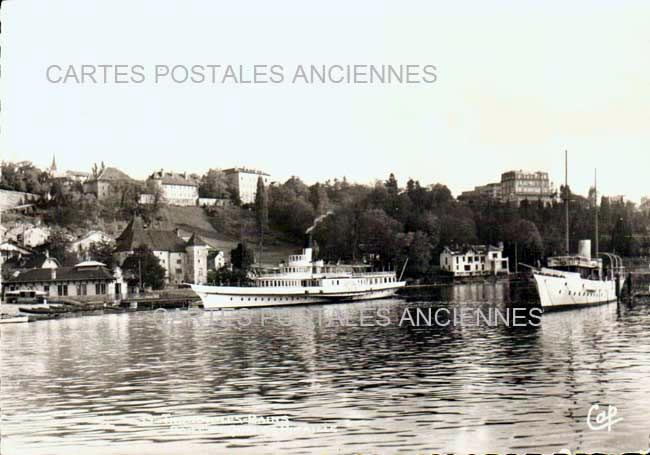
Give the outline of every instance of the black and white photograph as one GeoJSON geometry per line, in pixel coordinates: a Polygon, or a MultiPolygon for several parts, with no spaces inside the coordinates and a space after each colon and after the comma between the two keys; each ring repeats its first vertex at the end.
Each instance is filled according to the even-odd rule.
{"type": "Polygon", "coordinates": [[[650,3],[646,1],[443,1],[151,0],[0,0],[0,455],[267,455],[321,455],[650,454],[650,3]]]}

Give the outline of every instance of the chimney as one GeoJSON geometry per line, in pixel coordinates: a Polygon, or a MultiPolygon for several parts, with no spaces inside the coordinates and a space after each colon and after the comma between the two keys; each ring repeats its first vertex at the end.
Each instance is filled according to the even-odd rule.
{"type": "Polygon", "coordinates": [[[46,259],[49,259],[49,249],[46,249],[45,254],[46,259]]]}
{"type": "Polygon", "coordinates": [[[56,268],[52,268],[51,271],[51,279],[52,281],[56,280],[57,275],[56,274],[56,268]]]}

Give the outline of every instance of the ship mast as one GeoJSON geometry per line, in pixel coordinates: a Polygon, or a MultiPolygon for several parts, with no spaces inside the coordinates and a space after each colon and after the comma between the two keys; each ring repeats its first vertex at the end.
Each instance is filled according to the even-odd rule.
{"type": "Polygon", "coordinates": [[[595,218],[595,255],[597,259],[599,252],[599,209],[598,204],[597,181],[597,169],[595,169],[594,177],[594,196],[595,218]]]}
{"type": "Polygon", "coordinates": [[[565,150],[565,220],[566,224],[565,235],[565,242],[566,254],[569,255],[570,253],[569,228],[569,200],[568,177],[568,152],[569,151],[565,150]]]}

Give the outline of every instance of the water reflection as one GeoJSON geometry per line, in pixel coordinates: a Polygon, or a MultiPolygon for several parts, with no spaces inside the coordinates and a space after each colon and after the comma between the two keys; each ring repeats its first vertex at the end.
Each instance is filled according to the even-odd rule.
{"type": "Polygon", "coordinates": [[[574,311],[544,314],[540,325],[473,324],[425,325],[398,324],[406,311],[453,309],[504,311],[530,302],[520,300],[525,293],[504,283],[437,288],[420,297],[345,304],[197,315],[171,322],[153,313],[105,315],[2,327],[2,357],[3,453],[134,453],[171,453],[204,452],[208,446],[215,453],[313,453],[317,450],[342,453],[495,452],[534,450],[549,453],[563,449],[595,451],[638,450],[648,443],[647,409],[650,402],[650,345],[643,336],[650,321],[650,305],[606,305],[574,311]],[[609,432],[591,431],[585,419],[593,403],[613,404],[624,419],[609,432]],[[280,429],[260,418],[285,418],[290,428],[280,429]],[[233,425],[227,417],[258,416],[252,423],[233,425]]]}

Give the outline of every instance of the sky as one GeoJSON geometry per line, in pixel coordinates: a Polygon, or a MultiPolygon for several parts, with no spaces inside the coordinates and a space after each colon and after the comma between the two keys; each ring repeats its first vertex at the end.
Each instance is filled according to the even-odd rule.
{"type": "Polygon", "coordinates": [[[411,177],[424,184],[443,182],[456,194],[499,179],[502,172],[515,169],[547,171],[558,187],[564,180],[564,151],[569,150],[569,182],[574,191],[586,195],[597,167],[601,194],[621,195],[636,202],[650,193],[650,1],[554,1],[398,2],[333,0],[316,4],[298,1],[166,1],[10,0],[2,2],[0,152],[4,160],[28,160],[46,168],[55,154],[59,169],[89,170],[95,161],[118,167],[137,179],[161,169],[202,173],[214,167],[246,166],[265,170],[280,182],[295,174],[308,183],[346,176],[349,181],[368,183],[394,172],[401,186],[411,177]],[[429,84],[229,84],[155,83],[150,70],[156,65],[281,65],[285,68],[314,64],[435,65],[437,81],[429,84]],[[51,83],[46,76],[48,66],[141,64],[147,74],[143,83],[51,83]]]}

